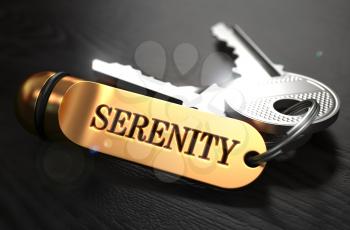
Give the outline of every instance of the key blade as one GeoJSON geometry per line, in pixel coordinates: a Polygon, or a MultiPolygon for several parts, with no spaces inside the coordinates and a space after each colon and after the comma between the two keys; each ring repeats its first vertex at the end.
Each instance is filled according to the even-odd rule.
{"type": "Polygon", "coordinates": [[[128,65],[124,65],[117,63],[108,63],[98,59],[94,59],[92,62],[92,68],[93,70],[110,76],[123,81],[151,90],[182,101],[184,106],[190,106],[196,103],[197,100],[199,100],[199,94],[195,92],[199,91],[199,88],[192,86],[188,86],[178,87],[168,82],[164,82],[156,79],[154,77],[148,76],[143,75],[141,71],[134,68],[128,65]]]}
{"type": "Polygon", "coordinates": [[[234,53],[237,54],[236,65],[237,67],[233,70],[240,75],[246,77],[254,77],[258,76],[262,78],[269,78],[272,76],[281,76],[282,74],[281,68],[277,68],[269,59],[239,26],[235,25],[233,28],[229,27],[223,23],[218,23],[211,28],[211,30],[213,35],[219,40],[225,42],[227,46],[234,49],[234,53]]]}

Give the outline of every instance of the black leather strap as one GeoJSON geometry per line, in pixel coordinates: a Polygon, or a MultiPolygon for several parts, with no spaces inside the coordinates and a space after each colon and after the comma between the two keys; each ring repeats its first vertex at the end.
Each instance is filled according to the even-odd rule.
{"type": "Polygon", "coordinates": [[[46,137],[44,127],[44,122],[46,109],[49,98],[52,92],[52,91],[59,80],[68,75],[67,73],[63,72],[57,72],[46,81],[40,92],[36,102],[34,114],[34,122],[35,128],[38,134],[41,138],[46,139],[46,137]]]}

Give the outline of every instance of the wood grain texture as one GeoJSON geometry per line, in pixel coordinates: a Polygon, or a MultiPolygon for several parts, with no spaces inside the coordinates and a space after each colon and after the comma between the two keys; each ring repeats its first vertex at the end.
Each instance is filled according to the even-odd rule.
{"type": "Polygon", "coordinates": [[[0,61],[1,65],[0,104],[1,149],[0,154],[0,229],[349,229],[350,195],[350,144],[349,140],[350,118],[349,64],[350,56],[350,2],[345,0],[325,1],[308,0],[284,1],[271,0],[261,1],[202,1],[165,1],[161,0],[141,1],[112,0],[94,1],[51,1],[35,0],[31,1],[1,0],[0,5],[0,61]],[[45,70],[62,70],[91,79],[98,78],[90,69],[91,60],[95,58],[135,65],[134,57],[136,48],[144,41],[156,41],[164,47],[168,58],[164,78],[175,83],[201,85],[201,65],[209,54],[217,51],[218,46],[209,33],[210,26],[218,21],[240,24],[273,60],[286,66],[288,70],[316,78],[332,87],[340,96],[342,103],[341,112],[337,122],[327,130],[316,134],[288,160],[277,160],[269,164],[261,177],[248,187],[238,190],[223,190],[158,172],[147,168],[79,148],[66,143],[44,142],[22,129],[16,120],[14,112],[14,99],[19,84],[30,73],[45,70]],[[172,59],[172,53],[176,46],[184,42],[192,44],[199,52],[199,61],[187,75],[181,77],[172,59]]]}

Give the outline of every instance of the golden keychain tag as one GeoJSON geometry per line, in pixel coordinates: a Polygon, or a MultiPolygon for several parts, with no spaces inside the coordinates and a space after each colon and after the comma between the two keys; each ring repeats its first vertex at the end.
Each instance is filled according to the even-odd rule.
{"type": "Polygon", "coordinates": [[[245,163],[245,157],[247,153],[254,152],[260,154],[266,151],[265,143],[259,132],[250,125],[242,121],[230,118],[223,117],[154,98],[97,83],[85,81],[69,76],[65,76],[57,80],[49,78],[56,74],[49,72],[44,72],[32,76],[22,86],[19,98],[18,116],[24,126],[39,133],[37,124],[40,117],[37,113],[44,104],[45,117],[43,120],[44,132],[50,136],[60,130],[66,138],[78,145],[133,162],[224,188],[237,188],[247,185],[259,176],[265,165],[250,167],[245,163]],[[38,101],[40,96],[48,98],[46,104],[38,101]],[[53,80],[55,84],[48,91],[47,86],[53,80]],[[31,117],[36,123],[32,124],[31,117]],[[34,117],[29,115],[34,112],[34,117]]]}

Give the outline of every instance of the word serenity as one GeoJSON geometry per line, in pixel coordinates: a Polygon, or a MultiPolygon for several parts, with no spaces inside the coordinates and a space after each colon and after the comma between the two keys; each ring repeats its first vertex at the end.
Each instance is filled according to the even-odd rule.
{"type": "Polygon", "coordinates": [[[214,146],[220,149],[221,155],[218,159],[217,163],[224,165],[228,165],[228,159],[229,155],[240,142],[226,137],[203,131],[193,128],[184,126],[155,118],[149,118],[141,114],[124,110],[119,108],[114,108],[104,104],[102,104],[96,107],[95,112],[90,123],[90,127],[99,131],[105,131],[115,135],[131,138],[160,148],[172,149],[172,146],[176,146],[178,152],[200,158],[206,160],[210,160],[210,153],[214,146]],[[201,141],[201,145],[197,143],[201,141]]]}

